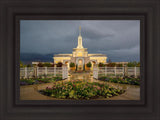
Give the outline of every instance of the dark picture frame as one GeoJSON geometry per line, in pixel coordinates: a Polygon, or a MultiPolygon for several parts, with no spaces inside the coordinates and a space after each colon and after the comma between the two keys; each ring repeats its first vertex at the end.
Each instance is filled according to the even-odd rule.
{"type": "Polygon", "coordinates": [[[106,1],[99,0],[91,1],[87,1],[83,0],[79,1],[55,1],[57,0],[49,1],[44,1],[40,0],[36,1],[24,1],[26,0],[18,1],[14,0],[9,1],[5,1],[1,0],[0,3],[0,27],[1,25],[0,34],[0,51],[1,55],[0,64],[1,64],[0,71],[0,77],[1,75],[0,84],[0,118],[3,120],[19,120],[23,119],[32,120],[38,119],[42,120],[49,119],[109,119],[114,119],[121,120],[119,119],[134,120],[141,119],[160,120],[160,100],[159,93],[160,95],[159,83],[160,85],[159,76],[159,45],[160,45],[159,41],[160,35],[159,36],[160,26],[159,22],[160,20],[160,0],[149,0],[147,1],[143,0],[139,1],[137,0],[131,1],[127,0],[123,1],[124,0],[116,1],[118,0],[106,1]],[[138,101],[134,100],[126,100],[122,101],[118,100],[98,101],[91,100],[87,101],[73,101],[75,100],[69,101],[68,100],[62,101],[47,101],[49,100],[37,101],[19,100],[19,90],[20,92],[19,84],[19,68],[20,38],[19,21],[24,19],[31,20],[39,20],[37,19],[49,20],[47,19],[54,20],[97,20],[140,20],[141,23],[140,60],[142,68],[141,69],[141,100],[138,101]]]}
{"type": "MultiPolygon", "coordinates": [[[[140,61],[142,66],[145,66],[142,64],[145,64],[145,59],[143,59],[145,54],[145,46],[143,46],[143,43],[145,43],[144,39],[144,35],[145,27],[144,29],[145,20],[145,16],[139,15],[138,17],[137,15],[131,16],[127,16],[123,15],[119,16],[115,15],[96,15],[92,16],[80,15],[69,15],[64,17],[64,16],[49,15],[45,16],[44,15],[36,16],[32,16],[30,19],[30,15],[24,16],[26,15],[19,15],[15,16],[15,29],[15,35],[16,47],[15,51],[17,58],[16,56],[15,75],[16,75],[15,82],[16,84],[15,89],[16,89],[15,93],[16,97],[15,102],[17,105],[26,105],[24,104],[31,105],[43,105],[44,101],[42,100],[20,100],[20,79],[19,81],[20,75],[19,77],[20,69],[19,65],[20,51],[20,21],[23,20],[139,20],[140,22],[140,36],[141,42],[140,40],[141,48],[141,54],[140,61]]],[[[104,105],[112,105],[110,104],[117,105],[129,105],[127,104],[134,105],[141,105],[145,103],[145,81],[145,77],[144,73],[145,71],[144,67],[141,67],[140,76],[141,79],[140,84],[140,100],[45,100],[47,106],[48,105],[64,105],[68,104],[81,105],[104,105]]]]}

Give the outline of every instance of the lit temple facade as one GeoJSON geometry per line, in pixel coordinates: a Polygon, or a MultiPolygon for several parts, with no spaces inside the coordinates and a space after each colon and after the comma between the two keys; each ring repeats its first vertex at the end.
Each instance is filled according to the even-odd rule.
{"type": "Polygon", "coordinates": [[[80,26],[79,30],[78,43],[77,48],[73,48],[73,50],[72,54],[58,54],[54,55],[53,60],[54,58],[54,63],[57,64],[58,62],[62,62],[63,64],[67,64],[69,69],[69,65],[72,61],[73,64],[74,62],[77,68],[77,70],[84,70],[85,68],[87,63],[91,62],[93,68],[94,63],[95,64],[102,63],[106,63],[107,59],[107,56],[104,54],[88,54],[87,48],[84,48],[82,43],[81,28],[80,26]]]}

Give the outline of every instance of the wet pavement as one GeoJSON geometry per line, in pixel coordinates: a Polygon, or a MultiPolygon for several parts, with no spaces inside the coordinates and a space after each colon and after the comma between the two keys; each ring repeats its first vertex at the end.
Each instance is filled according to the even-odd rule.
{"type": "MultiPolygon", "coordinates": [[[[46,83],[42,84],[34,85],[20,86],[20,100],[57,100],[57,98],[54,98],[40,94],[38,91],[46,88],[47,87],[52,87],[53,83],[46,83]]],[[[112,98],[99,98],[96,100],[140,100],[140,86],[134,85],[121,84],[117,83],[112,83],[108,82],[106,83],[110,85],[108,86],[112,86],[116,88],[125,89],[126,91],[126,92],[118,96],[110,97],[112,98]]],[[[89,73],[75,73],[71,74],[68,78],[68,79],[62,81],[78,80],[76,79],[92,82],[99,82],[103,83],[105,81],[101,81],[99,80],[93,79],[93,75],[92,77],[89,73]]]]}

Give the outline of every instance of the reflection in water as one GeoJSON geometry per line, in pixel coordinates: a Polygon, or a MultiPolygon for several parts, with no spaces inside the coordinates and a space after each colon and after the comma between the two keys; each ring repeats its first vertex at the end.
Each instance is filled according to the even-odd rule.
{"type": "MultiPolygon", "coordinates": [[[[81,80],[83,81],[94,82],[106,83],[110,86],[111,86],[115,88],[124,89],[127,91],[123,94],[118,96],[116,96],[109,98],[100,98],[100,100],[140,100],[140,87],[135,85],[121,84],[117,83],[113,83],[97,80],[92,78],[94,77],[89,75],[91,74],[87,73],[74,73],[76,74],[71,74],[71,76],[69,76],[67,80],[62,80],[64,81],[81,80]]],[[[49,97],[41,94],[37,91],[47,88],[45,87],[52,87],[53,83],[47,83],[45,84],[32,85],[22,86],[20,88],[20,99],[23,100],[55,100],[56,98],[49,97]]]]}

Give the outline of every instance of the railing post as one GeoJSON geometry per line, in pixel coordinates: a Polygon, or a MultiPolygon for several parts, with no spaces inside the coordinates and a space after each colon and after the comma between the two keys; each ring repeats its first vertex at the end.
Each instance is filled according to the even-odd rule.
{"type": "Polygon", "coordinates": [[[68,69],[70,68],[66,67],[66,78],[68,78],[68,69]]]}
{"type": "Polygon", "coordinates": [[[125,75],[125,67],[123,67],[123,78],[125,75]]]}
{"type": "Polygon", "coordinates": [[[115,67],[115,77],[116,75],[116,65],[115,67]]]}
{"type": "Polygon", "coordinates": [[[25,67],[25,78],[27,78],[27,67],[25,67]]]}
{"type": "Polygon", "coordinates": [[[34,72],[34,76],[37,77],[37,71],[36,67],[33,68],[34,72]]]}
{"type": "Polygon", "coordinates": [[[135,78],[137,76],[136,71],[136,66],[134,70],[135,74],[135,78]]]}
{"type": "Polygon", "coordinates": [[[98,68],[99,67],[95,66],[93,68],[93,78],[99,79],[98,78],[98,68]]]}
{"type": "Polygon", "coordinates": [[[62,75],[63,79],[66,79],[68,76],[68,72],[67,74],[68,70],[67,72],[67,66],[63,65],[62,68],[62,75]]]}
{"type": "Polygon", "coordinates": [[[54,77],[56,77],[56,64],[54,67],[54,77]]]}
{"type": "Polygon", "coordinates": [[[62,68],[62,79],[65,79],[65,69],[63,65],[62,68]]]}
{"type": "Polygon", "coordinates": [[[67,78],[67,65],[65,68],[65,78],[67,78]]]}
{"type": "Polygon", "coordinates": [[[107,76],[107,66],[105,66],[105,76],[107,76]]]}
{"type": "Polygon", "coordinates": [[[95,71],[94,73],[95,67],[93,65],[93,78],[95,77],[95,73],[94,75],[95,71]]]}
{"type": "Polygon", "coordinates": [[[125,66],[125,76],[128,76],[128,68],[129,67],[125,66]]]}
{"type": "Polygon", "coordinates": [[[39,76],[38,71],[39,73],[38,68],[40,67],[37,67],[37,78],[39,76]]]}
{"type": "Polygon", "coordinates": [[[96,67],[94,65],[93,70],[93,78],[96,78],[96,68],[95,70],[96,67]]]}
{"type": "Polygon", "coordinates": [[[45,67],[45,74],[47,77],[47,67],[45,67]]]}
{"type": "Polygon", "coordinates": [[[100,68],[96,67],[96,75],[97,73],[96,77],[98,80],[98,75],[99,69],[100,68]]]}

